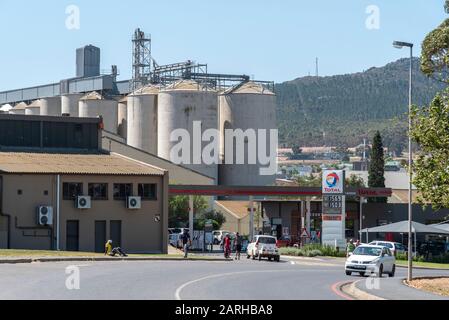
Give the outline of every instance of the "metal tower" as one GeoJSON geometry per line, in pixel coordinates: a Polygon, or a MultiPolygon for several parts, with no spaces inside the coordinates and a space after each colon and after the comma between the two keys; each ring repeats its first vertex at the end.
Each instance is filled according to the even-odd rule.
{"type": "Polygon", "coordinates": [[[149,83],[149,81],[151,74],[151,64],[152,60],[151,53],[151,36],[145,33],[138,28],[135,30],[132,42],[133,42],[133,77],[131,83],[131,89],[135,90],[149,83]]]}

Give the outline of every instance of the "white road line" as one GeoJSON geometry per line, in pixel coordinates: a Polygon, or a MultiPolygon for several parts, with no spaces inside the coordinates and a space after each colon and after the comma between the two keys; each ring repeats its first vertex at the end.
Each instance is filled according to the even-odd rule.
{"type": "MultiPolygon", "coordinates": [[[[211,275],[187,282],[176,289],[175,295],[175,299],[179,301],[180,300],[182,300],[180,296],[181,291],[186,288],[186,287],[195,283],[210,279],[223,277],[235,275],[259,273],[283,272],[291,272],[296,270],[291,269],[287,270],[283,269],[281,270],[260,270],[246,271],[227,273],[211,275]]],[[[307,270],[300,270],[303,271],[309,271],[307,270]]],[[[314,270],[308,270],[311,271],[316,271],[314,270]]]]}

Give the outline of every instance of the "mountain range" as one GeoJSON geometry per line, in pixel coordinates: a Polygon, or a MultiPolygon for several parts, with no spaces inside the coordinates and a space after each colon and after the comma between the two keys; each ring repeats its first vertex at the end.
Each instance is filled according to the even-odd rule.
{"type": "MultiPolygon", "coordinates": [[[[408,84],[409,74],[409,59],[401,59],[381,67],[374,67],[362,72],[350,74],[321,77],[308,76],[299,78],[276,85],[277,101],[277,112],[280,143],[287,144],[291,146],[325,146],[352,147],[362,143],[364,138],[371,140],[377,130],[381,132],[385,146],[398,153],[404,149],[407,139],[408,84]]],[[[438,91],[444,90],[444,84],[425,76],[419,69],[419,58],[413,58],[413,103],[420,106],[429,103],[438,91]]]]}

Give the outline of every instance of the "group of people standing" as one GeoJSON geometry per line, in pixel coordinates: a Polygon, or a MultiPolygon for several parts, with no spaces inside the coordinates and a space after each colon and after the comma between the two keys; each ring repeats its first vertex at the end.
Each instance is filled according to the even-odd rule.
{"type": "MultiPolygon", "coordinates": [[[[184,258],[187,259],[188,257],[188,253],[189,249],[192,244],[191,238],[188,229],[185,229],[183,234],[181,236],[182,246],[183,244],[184,258]]],[[[235,260],[240,260],[242,247],[243,243],[243,237],[237,232],[234,240],[235,260]]],[[[231,238],[228,233],[223,239],[222,245],[223,243],[224,255],[226,259],[231,258],[231,254],[232,252],[231,248],[232,246],[232,242],[231,238]]]]}

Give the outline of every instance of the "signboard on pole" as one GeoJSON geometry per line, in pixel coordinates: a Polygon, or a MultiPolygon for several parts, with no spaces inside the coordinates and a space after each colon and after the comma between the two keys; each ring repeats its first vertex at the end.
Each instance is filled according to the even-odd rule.
{"type": "Polygon", "coordinates": [[[324,245],[338,246],[343,249],[346,245],[345,234],[345,220],[346,216],[345,211],[345,172],[341,170],[323,170],[322,191],[323,195],[322,216],[322,241],[324,245]]]}

